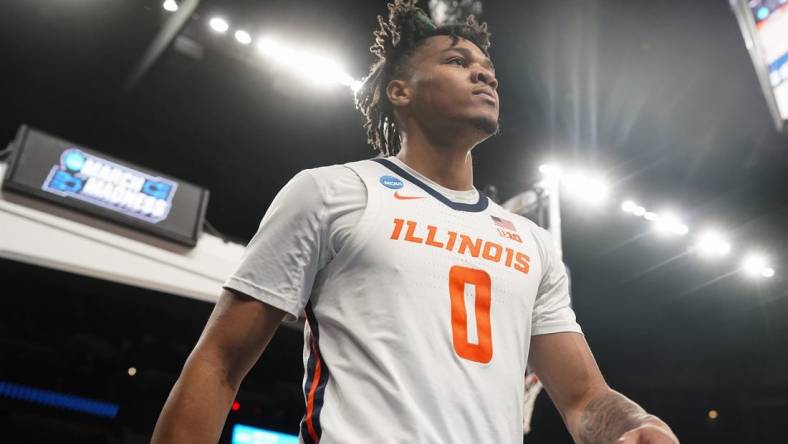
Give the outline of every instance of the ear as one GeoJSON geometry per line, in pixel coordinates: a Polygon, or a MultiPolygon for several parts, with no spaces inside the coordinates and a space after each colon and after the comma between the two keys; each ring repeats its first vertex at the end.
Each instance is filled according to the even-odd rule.
{"type": "Polygon", "coordinates": [[[394,107],[400,107],[407,106],[411,99],[412,90],[410,88],[407,82],[403,80],[391,80],[386,88],[386,95],[394,107]]]}

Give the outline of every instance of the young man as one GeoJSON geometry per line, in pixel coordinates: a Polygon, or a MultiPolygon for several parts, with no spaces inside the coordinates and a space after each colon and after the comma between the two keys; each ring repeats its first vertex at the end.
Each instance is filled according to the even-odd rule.
{"type": "Polygon", "coordinates": [[[229,280],[203,333],[165,405],[154,432],[154,442],[216,442],[242,379],[260,355],[283,318],[306,317],[304,357],[306,410],[299,437],[305,443],[522,443],[522,401],[525,370],[528,362],[544,384],[575,441],[585,443],[678,443],[668,426],[605,384],[569,305],[567,278],[563,264],[557,260],[547,233],[528,220],[506,212],[473,189],[471,149],[498,131],[497,80],[488,53],[489,33],[471,18],[466,24],[435,27],[413,1],[395,1],[387,20],[381,19],[372,51],[379,57],[357,98],[371,144],[387,157],[303,171],[283,188],[268,210],[239,267],[229,280]]]}

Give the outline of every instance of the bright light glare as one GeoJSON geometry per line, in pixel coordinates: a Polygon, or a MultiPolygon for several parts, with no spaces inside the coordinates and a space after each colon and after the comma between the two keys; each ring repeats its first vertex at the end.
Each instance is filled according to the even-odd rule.
{"type": "Polygon", "coordinates": [[[178,6],[175,0],[165,0],[162,6],[165,10],[170,12],[174,12],[178,10],[178,6]]]}
{"type": "Polygon", "coordinates": [[[682,235],[686,235],[689,231],[689,227],[687,225],[679,223],[673,227],[673,232],[676,234],[682,235]]]}
{"type": "Polygon", "coordinates": [[[259,40],[257,46],[258,51],[263,55],[270,58],[274,62],[287,67],[298,73],[302,76],[316,83],[338,83],[357,91],[364,84],[348,74],[334,61],[328,57],[293,48],[266,37],[259,40]]]}
{"type": "Polygon", "coordinates": [[[246,45],[250,44],[252,40],[251,37],[248,32],[247,32],[243,30],[237,30],[234,34],[235,39],[240,43],[244,45],[246,45]]]}
{"type": "Polygon", "coordinates": [[[647,212],[645,208],[641,206],[636,206],[636,207],[632,209],[632,213],[637,216],[644,216],[646,213],[647,212]]]}
{"type": "Polygon", "coordinates": [[[267,56],[274,57],[283,57],[286,53],[286,48],[277,42],[270,38],[264,37],[259,40],[257,44],[257,48],[260,53],[267,56]]]}
{"type": "Polygon", "coordinates": [[[129,367],[127,371],[128,375],[131,376],[135,376],[137,373],[137,369],[134,367],[129,367]]]}
{"type": "Polygon", "coordinates": [[[656,230],[662,232],[667,232],[671,231],[672,226],[678,224],[678,221],[675,216],[663,214],[657,216],[656,220],[654,225],[656,230]]]}
{"type": "Polygon", "coordinates": [[[215,31],[221,33],[225,33],[229,28],[229,24],[223,19],[219,17],[213,17],[209,22],[209,26],[215,31]]]}
{"type": "Polygon", "coordinates": [[[622,211],[629,213],[633,213],[635,209],[635,208],[639,207],[633,202],[634,201],[628,200],[622,203],[621,207],[622,211]]]}
{"type": "Polygon", "coordinates": [[[547,163],[549,164],[543,164],[539,166],[539,170],[544,176],[549,177],[556,177],[560,175],[561,171],[560,167],[555,164],[547,163]]]}
{"type": "Polygon", "coordinates": [[[742,267],[747,274],[754,277],[772,277],[774,274],[774,270],[768,266],[767,261],[761,254],[750,254],[744,259],[742,267]]]}
{"type": "Polygon", "coordinates": [[[655,224],[655,228],[658,232],[665,233],[670,233],[680,235],[688,234],[689,228],[679,220],[676,216],[669,213],[665,213],[661,215],[656,215],[655,224]]]}
{"type": "Polygon", "coordinates": [[[600,204],[606,200],[608,196],[608,186],[602,179],[588,174],[578,173],[567,174],[562,177],[562,183],[569,192],[579,197],[588,203],[596,205],[600,204]]]}
{"type": "Polygon", "coordinates": [[[655,222],[659,220],[659,215],[653,212],[645,212],[643,216],[646,220],[655,222]]]}
{"type": "Polygon", "coordinates": [[[363,87],[364,83],[364,82],[357,80],[353,80],[353,81],[350,86],[354,94],[356,93],[363,87]]]}
{"type": "Polygon", "coordinates": [[[719,234],[710,230],[702,235],[699,240],[697,246],[701,254],[705,256],[722,256],[728,254],[731,248],[730,244],[719,234]]]}

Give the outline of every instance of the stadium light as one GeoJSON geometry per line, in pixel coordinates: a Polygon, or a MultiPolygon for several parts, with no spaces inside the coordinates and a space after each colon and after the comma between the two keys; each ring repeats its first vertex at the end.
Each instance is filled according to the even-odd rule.
{"type": "Polygon", "coordinates": [[[761,255],[753,254],[746,257],[743,262],[743,267],[744,271],[751,275],[758,275],[766,266],[766,261],[761,255]]]}
{"type": "Polygon", "coordinates": [[[625,200],[621,205],[621,210],[625,212],[634,214],[634,210],[639,206],[637,204],[630,200],[625,200]]]}
{"type": "Polygon", "coordinates": [[[257,47],[260,54],[269,58],[276,63],[284,66],[316,83],[337,83],[349,87],[355,92],[359,90],[364,83],[355,79],[344,71],[335,61],[327,57],[304,50],[291,47],[281,43],[269,37],[259,39],[257,47]]]}
{"type": "Polygon", "coordinates": [[[689,228],[684,224],[674,215],[670,213],[657,214],[657,218],[654,222],[654,226],[657,231],[661,233],[681,235],[688,234],[689,228]]]}
{"type": "Polygon", "coordinates": [[[708,257],[719,256],[723,256],[729,253],[731,249],[730,243],[726,240],[718,233],[714,231],[707,231],[698,239],[697,248],[701,254],[708,257]]]}
{"type": "Polygon", "coordinates": [[[743,260],[742,267],[745,273],[753,277],[762,277],[769,278],[775,275],[774,269],[768,266],[766,258],[760,254],[754,253],[749,255],[743,260]]]}
{"type": "MultiPolygon", "coordinates": [[[[539,171],[544,176],[543,184],[562,184],[568,193],[581,197],[589,203],[596,204],[602,203],[607,197],[608,193],[607,184],[598,177],[581,172],[575,171],[564,173],[559,165],[551,163],[539,165],[539,171]]],[[[680,218],[669,211],[654,212],[648,210],[631,199],[621,201],[620,207],[623,212],[637,216],[651,222],[655,231],[664,234],[671,234],[683,236],[690,232],[689,226],[682,222],[680,218]]],[[[731,252],[731,244],[720,233],[713,230],[703,231],[694,244],[689,247],[689,252],[695,252],[704,257],[723,257],[731,252]]],[[[741,269],[751,276],[763,278],[772,278],[776,272],[761,255],[749,255],[742,264],[741,269]]]]}
{"type": "Polygon", "coordinates": [[[601,178],[587,173],[579,172],[574,172],[561,176],[561,182],[569,193],[573,194],[590,204],[594,205],[598,205],[604,202],[608,196],[608,186],[601,178]]]}
{"type": "Polygon", "coordinates": [[[172,12],[176,12],[178,9],[178,5],[175,0],[165,0],[162,6],[167,11],[172,12]]]}
{"type": "Polygon", "coordinates": [[[237,30],[234,34],[235,40],[244,45],[247,45],[251,43],[252,39],[248,32],[247,32],[243,30],[237,30]]]}
{"type": "Polygon", "coordinates": [[[268,56],[276,60],[280,60],[286,58],[292,51],[287,46],[283,45],[269,37],[265,37],[258,40],[257,47],[258,51],[263,55],[268,56]]]}
{"type": "Polygon", "coordinates": [[[229,29],[229,25],[225,19],[218,17],[212,17],[209,22],[209,26],[215,31],[219,33],[225,33],[229,29]]]}
{"type": "Polygon", "coordinates": [[[654,223],[655,230],[661,233],[666,234],[686,235],[689,231],[689,227],[680,221],[678,217],[668,212],[660,214],[648,211],[643,207],[630,200],[624,200],[621,205],[622,211],[641,217],[654,223]]]}

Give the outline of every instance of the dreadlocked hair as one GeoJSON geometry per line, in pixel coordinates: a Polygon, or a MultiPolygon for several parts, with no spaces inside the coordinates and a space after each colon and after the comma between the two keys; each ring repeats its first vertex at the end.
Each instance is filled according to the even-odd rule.
{"type": "Polygon", "coordinates": [[[369,51],[377,57],[377,61],[371,66],[369,75],[365,78],[362,87],[356,92],[356,106],[364,117],[364,126],[367,136],[367,142],[384,156],[396,155],[401,150],[401,139],[394,115],[394,108],[387,96],[386,89],[390,81],[401,74],[409,58],[426,38],[441,35],[450,36],[455,44],[459,38],[467,39],[478,47],[489,58],[490,36],[486,23],[478,23],[473,15],[469,16],[465,23],[454,23],[438,26],[433,23],[424,11],[416,6],[417,0],[396,0],[388,4],[388,18],[378,15],[379,28],[373,32],[374,42],[369,51]]]}

